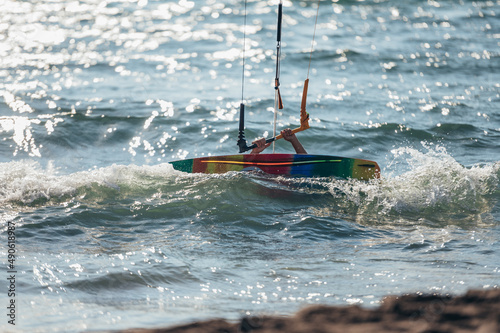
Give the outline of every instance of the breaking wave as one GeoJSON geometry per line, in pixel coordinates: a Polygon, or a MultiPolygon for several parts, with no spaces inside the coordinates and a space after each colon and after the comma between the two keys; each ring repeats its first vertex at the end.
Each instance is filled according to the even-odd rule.
{"type": "Polygon", "coordinates": [[[383,178],[366,182],[351,179],[345,180],[327,178],[294,178],[276,177],[258,173],[230,173],[222,175],[193,175],[176,171],[167,163],[151,166],[117,165],[64,175],[50,165],[44,168],[34,161],[27,161],[3,163],[0,173],[0,204],[3,208],[32,207],[61,204],[75,201],[87,204],[105,205],[119,202],[126,205],[138,202],[165,207],[184,202],[195,210],[210,206],[217,207],[227,205],[243,207],[250,205],[265,210],[265,206],[294,207],[298,210],[310,210],[315,215],[328,215],[364,223],[388,223],[409,222],[442,223],[448,221],[486,223],[495,222],[491,214],[499,198],[500,162],[466,167],[457,162],[442,146],[427,146],[425,151],[404,147],[392,150],[393,160],[383,169],[383,178]]]}

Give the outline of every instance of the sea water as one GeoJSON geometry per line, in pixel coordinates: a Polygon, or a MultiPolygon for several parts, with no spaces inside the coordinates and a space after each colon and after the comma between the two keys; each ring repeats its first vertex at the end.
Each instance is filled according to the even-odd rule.
{"type": "MultiPolygon", "coordinates": [[[[274,93],[277,1],[242,1],[232,0],[170,1],[58,0],[0,1],[0,110],[1,332],[73,332],[168,326],[213,317],[236,319],[246,315],[289,314],[309,304],[377,306],[385,295],[411,293],[460,294],[470,289],[499,287],[500,227],[500,3],[496,1],[320,1],[315,38],[312,44],[317,1],[284,1],[280,87],[285,106],[279,113],[277,128],[298,127],[301,95],[313,44],[308,101],[311,128],[297,135],[308,152],[376,160],[382,168],[382,179],[365,182],[325,178],[285,178],[256,173],[230,173],[219,175],[185,174],[172,169],[169,160],[237,153],[239,102],[246,101],[246,139],[272,135],[274,93]]],[[[275,146],[276,152],[293,152],[291,145],[281,139],[275,146]]]]}

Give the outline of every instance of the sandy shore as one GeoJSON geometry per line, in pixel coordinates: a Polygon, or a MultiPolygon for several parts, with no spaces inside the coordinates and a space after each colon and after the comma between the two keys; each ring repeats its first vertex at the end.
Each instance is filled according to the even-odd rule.
{"type": "Polygon", "coordinates": [[[500,288],[490,290],[472,290],[461,296],[452,297],[443,295],[418,295],[392,296],[386,297],[380,307],[373,309],[367,309],[357,306],[310,306],[289,317],[277,317],[267,316],[242,318],[239,322],[230,322],[220,319],[197,322],[176,327],[160,329],[133,329],[122,331],[128,333],[231,333],[248,332],[271,333],[283,332],[292,333],[351,332],[355,333],[378,332],[459,332],[500,333],[500,288]]]}

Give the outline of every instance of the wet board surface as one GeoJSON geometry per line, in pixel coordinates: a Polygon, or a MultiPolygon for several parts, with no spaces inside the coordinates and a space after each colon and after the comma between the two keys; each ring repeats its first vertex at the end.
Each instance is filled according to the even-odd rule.
{"type": "Polygon", "coordinates": [[[376,162],[367,160],[327,155],[279,154],[246,154],[244,155],[230,155],[205,157],[175,161],[171,163],[176,170],[191,173],[205,173],[209,174],[220,173],[224,173],[232,171],[249,171],[258,169],[269,174],[303,177],[333,177],[362,179],[366,180],[380,177],[380,168],[376,162]]]}

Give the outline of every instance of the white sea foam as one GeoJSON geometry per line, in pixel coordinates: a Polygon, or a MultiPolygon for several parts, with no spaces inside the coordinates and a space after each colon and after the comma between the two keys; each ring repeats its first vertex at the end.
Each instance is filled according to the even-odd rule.
{"type": "Polygon", "coordinates": [[[35,161],[17,161],[0,164],[0,205],[6,205],[14,203],[29,205],[40,201],[44,202],[54,199],[58,199],[66,197],[73,197],[79,189],[95,185],[110,189],[119,190],[122,185],[130,186],[134,185],[139,186],[148,178],[156,179],[167,178],[176,173],[171,165],[167,163],[152,166],[116,165],[68,174],[60,174],[57,169],[49,165],[45,168],[35,161]]]}
{"type": "Polygon", "coordinates": [[[487,197],[498,191],[500,167],[500,162],[489,164],[466,167],[457,162],[442,146],[424,145],[424,151],[406,147],[393,150],[394,160],[387,168],[381,179],[368,182],[354,181],[356,180],[332,182],[328,187],[334,197],[341,197],[349,199],[347,205],[355,205],[357,214],[362,214],[383,216],[396,214],[401,215],[410,215],[415,219],[439,217],[440,214],[451,215],[464,218],[477,217],[481,214],[491,211],[494,202],[487,197]],[[409,169],[402,173],[398,173],[397,168],[405,166],[409,169]]]}

